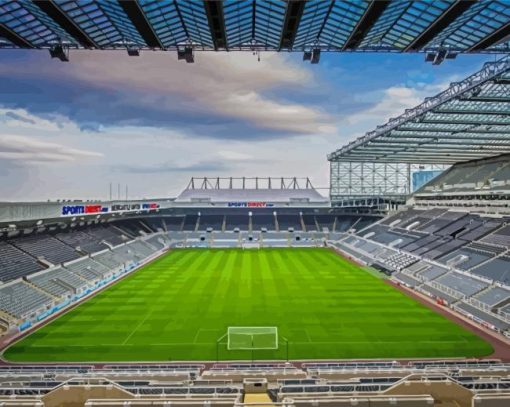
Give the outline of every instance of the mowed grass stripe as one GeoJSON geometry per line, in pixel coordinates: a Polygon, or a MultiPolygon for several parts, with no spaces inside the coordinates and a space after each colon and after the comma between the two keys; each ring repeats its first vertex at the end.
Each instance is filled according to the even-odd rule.
{"type": "Polygon", "coordinates": [[[447,357],[477,357],[492,353],[491,346],[471,333],[396,290],[377,277],[326,249],[309,248],[251,250],[229,249],[189,249],[175,250],[150,264],[8,348],[4,355],[7,360],[31,362],[150,361],[186,360],[242,359],[277,359],[286,357],[287,349],[283,343],[278,351],[229,352],[224,345],[216,346],[216,340],[225,333],[228,326],[277,326],[281,336],[289,340],[288,354],[291,359],[408,358],[447,357]]]}

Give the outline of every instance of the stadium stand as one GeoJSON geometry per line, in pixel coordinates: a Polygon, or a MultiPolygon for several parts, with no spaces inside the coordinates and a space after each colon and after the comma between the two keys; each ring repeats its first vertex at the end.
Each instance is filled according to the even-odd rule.
{"type": "MultiPolygon", "coordinates": [[[[181,216],[177,217],[164,217],[163,220],[164,223],[167,231],[179,231],[183,230],[183,225],[185,220],[185,216],[181,216]]],[[[195,226],[196,224],[196,218],[195,220],[195,226]]]]}
{"type": "Polygon", "coordinates": [[[231,231],[236,230],[236,229],[245,231],[249,230],[249,226],[250,218],[247,214],[242,214],[238,215],[234,214],[228,214],[227,216],[226,214],[225,230],[229,230],[231,231]]]}
{"type": "Polygon", "coordinates": [[[55,237],[70,246],[81,252],[92,253],[105,249],[107,247],[103,242],[96,239],[83,231],[79,230],[68,230],[68,231],[55,234],[55,237]]]}
{"type": "Polygon", "coordinates": [[[11,316],[16,320],[24,319],[33,315],[37,312],[47,307],[52,304],[53,298],[50,296],[23,281],[16,281],[0,287],[0,310],[11,316]]]}
{"type": "Polygon", "coordinates": [[[291,230],[300,231],[302,230],[302,226],[299,214],[292,214],[294,215],[286,214],[281,214],[277,213],[276,218],[276,222],[279,231],[284,231],[291,230]]]}
{"type": "Polygon", "coordinates": [[[43,269],[44,267],[37,263],[36,259],[35,259],[26,253],[18,249],[9,243],[0,241],[0,281],[7,282],[25,276],[43,269]]]}
{"type": "Polygon", "coordinates": [[[268,230],[276,230],[275,221],[275,217],[271,214],[254,214],[251,218],[251,230],[255,231],[259,231],[263,229],[268,230]]]}
{"type": "MultiPolygon", "coordinates": [[[[219,188],[220,180],[195,180],[174,200],[90,205],[101,209],[91,214],[83,201],[66,202],[70,212],[61,204],[29,203],[18,208],[2,203],[2,214],[13,213],[2,225],[0,247],[0,333],[13,328],[26,329],[51,314],[63,297],[77,296],[121,276],[170,247],[214,247],[215,241],[234,247],[247,240],[277,246],[327,244],[352,258],[384,271],[395,280],[446,302],[453,309],[508,336],[510,316],[508,200],[510,188],[510,162],[508,152],[508,109],[509,59],[486,63],[483,70],[439,94],[328,156],[331,163],[332,206],[346,204],[333,183],[335,164],[369,161],[387,164],[444,164],[453,166],[421,188],[406,201],[410,207],[378,222],[378,216],[330,213],[330,203],[306,182],[306,188],[296,188],[297,180],[281,180],[281,188],[275,188],[270,177],[266,186],[259,188],[260,179],[255,177],[256,188],[234,186],[232,177],[228,189],[219,188]],[[135,216],[97,225],[107,219],[159,209],[160,203],[166,206],[165,216],[135,216]],[[203,210],[213,206],[240,209],[239,215],[203,210]],[[60,223],[74,224],[73,215],[80,214],[79,229],[60,230],[60,223]],[[249,216],[248,207],[272,208],[249,216]],[[44,230],[46,222],[54,223],[53,230],[44,230]],[[231,233],[238,228],[244,233],[231,233]]],[[[8,1],[0,11],[0,48],[45,49],[62,61],[69,61],[69,49],[120,49],[136,56],[142,50],[171,50],[192,63],[194,50],[299,51],[314,64],[318,62],[321,50],[342,51],[424,52],[426,60],[436,65],[461,53],[508,53],[509,5],[501,1],[404,2],[400,1],[319,2],[315,1],[185,2],[124,1],[120,2],[8,1]]],[[[244,403],[286,406],[378,406],[507,407],[510,403],[509,365],[498,360],[403,361],[279,363],[180,364],[0,366],[0,405],[173,406],[240,406],[244,403]]],[[[411,189],[401,184],[396,196],[375,197],[391,211],[411,189]]],[[[356,213],[351,195],[345,207],[356,213]]],[[[362,178],[381,179],[375,170],[371,176],[362,178]]],[[[360,196],[361,201],[375,198],[360,196]]]]}
{"type": "Polygon", "coordinates": [[[53,406],[70,404],[92,406],[145,406],[149,405],[196,406],[232,406],[255,405],[308,406],[376,405],[383,407],[398,406],[413,407],[437,405],[504,407],[510,399],[510,384],[507,379],[510,366],[497,360],[467,361],[429,361],[403,362],[309,362],[299,366],[289,363],[218,363],[208,367],[198,364],[106,365],[102,366],[86,365],[8,366],[0,367],[0,402],[7,406],[17,402],[27,405],[53,406]]]}
{"type": "Polygon", "coordinates": [[[29,254],[37,259],[44,259],[54,264],[58,264],[78,258],[80,255],[75,250],[52,236],[46,235],[36,235],[13,239],[9,242],[19,249],[29,254]]]}
{"type": "Polygon", "coordinates": [[[214,215],[203,215],[199,216],[198,227],[199,228],[195,230],[205,231],[209,230],[222,231],[224,230],[225,215],[221,214],[222,215],[214,215]]]}

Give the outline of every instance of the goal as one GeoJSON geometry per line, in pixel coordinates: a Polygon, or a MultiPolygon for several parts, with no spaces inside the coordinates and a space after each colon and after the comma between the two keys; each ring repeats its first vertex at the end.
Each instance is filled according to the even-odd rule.
{"type": "Polygon", "coordinates": [[[278,332],[277,327],[228,327],[227,334],[227,350],[274,350],[278,349],[278,332]]]}

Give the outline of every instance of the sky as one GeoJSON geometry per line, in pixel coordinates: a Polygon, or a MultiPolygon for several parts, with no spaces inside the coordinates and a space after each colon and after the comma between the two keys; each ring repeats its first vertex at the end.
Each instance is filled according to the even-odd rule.
{"type": "Polygon", "coordinates": [[[2,50],[0,54],[0,201],[24,201],[64,199],[108,199],[110,183],[129,187],[129,198],[174,197],[186,186],[190,177],[241,176],[309,177],[322,194],[328,195],[329,173],[327,154],[437,93],[481,68],[483,63],[495,57],[475,55],[460,56],[437,67],[424,62],[423,54],[323,53],[318,66],[303,62],[301,53],[262,53],[260,59],[250,53],[232,53],[196,52],[194,65],[179,61],[173,52],[142,52],[139,57],[130,57],[122,51],[71,51],[69,63],[51,59],[46,51],[2,50]]]}

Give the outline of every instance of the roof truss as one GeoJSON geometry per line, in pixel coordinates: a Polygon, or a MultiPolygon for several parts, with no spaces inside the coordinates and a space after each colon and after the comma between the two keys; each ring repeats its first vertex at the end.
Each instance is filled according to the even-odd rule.
{"type": "Polygon", "coordinates": [[[118,0],[81,2],[68,0],[2,0],[10,6],[0,10],[0,21],[11,33],[1,36],[9,41],[1,47],[28,47],[29,42],[34,48],[48,49],[65,36],[63,44],[72,48],[111,49],[124,49],[123,44],[148,49],[174,50],[186,45],[192,45],[195,50],[292,51],[309,51],[312,47],[327,51],[437,52],[446,48],[453,53],[472,52],[491,52],[498,53],[510,51],[510,2],[479,2],[468,0],[455,0],[439,2],[414,2],[410,0],[308,0],[176,0],[170,1],[148,0],[118,0]],[[46,32],[43,28],[55,31],[55,35],[32,39],[23,34],[33,27],[34,21],[38,28],[34,36],[46,32]],[[465,26],[473,33],[466,39],[465,26]],[[18,9],[28,10],[28,14],[20,15],[18,9]],[[33,11],[33,7],[44,11],[43,15],[33,11]]]}
{"type": "Polygon", "coordinates": [[[482,70],[457,83],[452,83],[448,89],[434,97],[428,98],[419,106],[407,110],[400,116],[392,119],[375,130],[339,149],[328,156],[329,161],[365,161],[423,163],[435,159],[436,164],[444,164],[510,153],[510,92],[507,88],[510,77],[510,56],[499,61],[485,64],[482,70]],[[498,95],[498,98],[482,96],[488,92],[498,95]]]}

